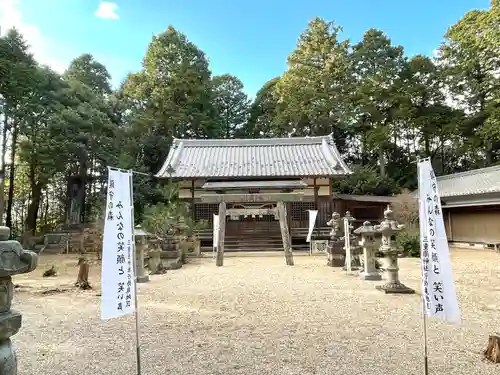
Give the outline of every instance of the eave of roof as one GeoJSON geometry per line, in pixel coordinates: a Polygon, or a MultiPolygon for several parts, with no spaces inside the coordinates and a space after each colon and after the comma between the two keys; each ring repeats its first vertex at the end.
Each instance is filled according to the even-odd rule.
{"type": "Polygon", "coordinates": [[[206,182],[202,187],[202,189],[207,190],[230,190],[253,189],[301,189],[307,187],[307,183],[300,180],[295,181],[234,181],[212,182],[206,182]]]}

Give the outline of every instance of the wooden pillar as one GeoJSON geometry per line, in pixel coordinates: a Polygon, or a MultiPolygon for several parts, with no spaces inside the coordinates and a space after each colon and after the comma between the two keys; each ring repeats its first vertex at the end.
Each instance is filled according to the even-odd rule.
{"type": "Polygon", "coordinates": [[[318,210],[318,195],[319,187],[317,185],[317,179],[315,178],[313,179],[314,197],[314,209],[317,210],[318,210]]]}
{"type": "Polygon", "coordinates": [[[277,201],[277,207],[278,213],[281,232],[282,237],[285,256],[286,265],[292,266],[294,265],[293,256],[291,245],[291,240],[289,231],[286,207],[283,201],[277,201]]]}
{"type": "Polygon", "coordinates": [[[287,217],[287,223],[290,236],[290,240],[292,237],[292,216],[291,214],[292,210],[291,206],[292,204],[291,202],[287,202],[285,206],[288,214],[287,217]]]}
{"type": "Polygon", "coordinates": [[[192,180],[191,185],[191,204],[192,218],[194,222],[196,220],[195,201],[195,180],[192,180]]]}
{"type": "Polygon", "coordinates": [[[452,217],[451,212],[448,208],[448,225],[449,235],[448,242],[453,242],[453,238],[452,223],[452,217]]]}
{"type": "Polygon", "coordinates": [[[217,245],[216,262],[216,266],[223,266],[224,252],[225,229],[226,223],[226,203],[222,201],[219,205],[219,223],[218,240],[217,245]]]}

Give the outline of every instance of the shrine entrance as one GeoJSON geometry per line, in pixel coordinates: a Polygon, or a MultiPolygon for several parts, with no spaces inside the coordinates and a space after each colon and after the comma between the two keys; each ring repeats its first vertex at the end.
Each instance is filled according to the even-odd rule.
{"type": "Polygon", "coordinates": [[[222,265],[224,252],[227,246],[228,251],[284,250],[291,258],[291,235],[289,227],[289,218],[287,214],[287,202],[303,200],[303,192],[290,192],[285,193],[225,194],[203,194],[201,198],[202,202],[211,203],[219,203],[219,228],[217,248],[218,259],[217,263],[222,265]]]}
{"type": "Polygon", "coordinates": [[[276,203],[253,204],[243,203],[228,203],[226,211],[226,228],[225,251],[279,251],[283,248],[281,235],[277,212],[276,203]]]}

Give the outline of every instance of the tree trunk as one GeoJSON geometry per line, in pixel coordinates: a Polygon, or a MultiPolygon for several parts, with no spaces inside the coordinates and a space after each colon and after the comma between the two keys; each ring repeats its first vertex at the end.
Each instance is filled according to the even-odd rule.
{"type": "Polygon", "coordinates": [[[90,268],[87,260],[85,256],[84,255],[80,256],[78,263],[79,269],[79,270],[77,278],[75,285],[77,287],[84,290],[91,289],[91,287],[88,280],[89,272],[89,268],[90,268]]]}
{"type": "Polygon", "coordinates": [[[17,144],[18,130],[16,126],[13,127],[11,150],[11,161],[9,177],[9,184],[8,199],[6,217],[6,226],[10,228],[12,227],[12,211],[14,194],[15,172],[15,159],[17,148],[17,144]]]}
{"type": "Polygon", "coordinates": [[[386,167],[385,154],[384,150],[382,146],[380,146],[379,153],[379,159],[380,173],[381,177],[385,177],[386,175],[386,167]]]}
{"type": "Polygon", "coordinates": [[[489,338],[487,347],[485,351],[484,352],[484,357],[489,361],[495,363],[500,363],[500,335],[490,335],[489,338]]]}
{"type": "Polygon", "coordinates": [[[5,182],[4,184],[5,176],[5,162],[7,150],[7,144],[8,122],[8,110],[7,105],[8,104],[4,103],[4,110],[3,114],[4,118],[2,132],[2,150],[0,160],[1,158],[0,177],[0,225],[3,225],[4,222],[3,219],[5,208],[5,201],[4,192],[5,182]]]}
{"type": "Polygon", "coordinates": [[[25,224],[25,232],[29,232],[35,234],[36,230],[38,215],[42,194],[42,188],[43,188],[41,183],[34,183],[34,185],[32,180],[31,199],[28,208],[25,224]]]}
{"type": "Polygon", "coordinates": [[[45,200],[44,217],[44,223],[45,227],[47,225],[49,208],[49,191],[47,187],[45,190],[45,200]]]}
{"type": "Polygon", "coordinates": [[[431,156],[431,154],[430,147],[431,149],[429,135],[428,136],[427,131],[424,131],[424,136],[423,134],[424,140],[424,150],[425,156],[426,158],[431,156]]]}

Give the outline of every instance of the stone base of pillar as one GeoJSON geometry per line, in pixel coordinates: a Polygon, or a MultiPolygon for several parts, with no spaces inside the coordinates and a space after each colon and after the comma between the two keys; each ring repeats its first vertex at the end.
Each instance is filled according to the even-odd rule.
{"type": "MultiPolygon", "coordinates": [[[[356,266],[351,266],[351,272],[358,271],[360,270],[360,268],[356,266]]],[[[344,265],[343,264],[342,269],[343,271],[347,271],[347,267],[344,265]]]]}
{"type": "Polygon", "coordinates": [[[377,272],[373,272],[369,273],[361,272],[360,275],[360,279],[370,281],[378,281],[382,280],[382,276],[378,273],[377,272]]]}
{"type": "Polygon", "coordinates": [[[0,374],[5,375],[17,375],[17,361],[16,354],[12,346],[10,339],[0,341],[0,374]]]}
{"type": "Polygon", "coordinates": [[[149,275],[143,275],[141,276],[137,276],[137,281],[138,283],[142,283],[149,282],[150,278],[149,280],[149,275]]]}
{"type": "Polygon", "coordinates": [[[335,257],[331,260],[331,264],[329,264],[329,266],[334,267],[343,267],[345,264],[345,260],[341,258],[337,257],[335,257]]]}
{"type": "Polygon", "coordinates": [[[378,286],[376,286],[376,289],[384,292],[387,294],[415,294],[415,290],[412,289],[406,286],[400,282],[390,282],[392,283],[388,283],[378,286]]]}

